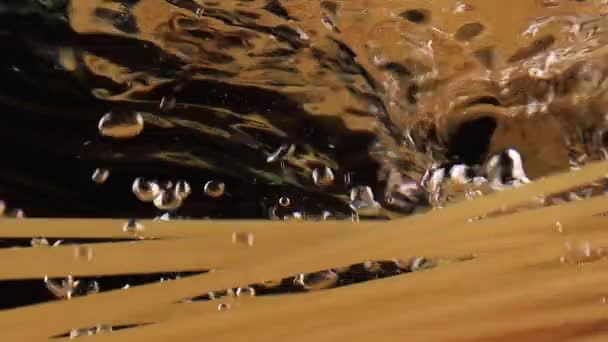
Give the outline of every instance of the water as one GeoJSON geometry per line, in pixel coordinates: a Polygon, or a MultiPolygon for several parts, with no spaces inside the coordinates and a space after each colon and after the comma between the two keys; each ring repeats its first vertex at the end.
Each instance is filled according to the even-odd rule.
{"type": "Polygon", "coordinates": [[[474,170],[474,177],[487,177],[492,192],[593,160],[606,158],[605,75],[608,68],[601,48],[606,42],[606,3],[599,1],[519,1],[507,19],[498,7],[477,1],[448,1],[415,5],[396,1],[373,6],[362,1],[305,3],[298,1],[275,1],[271,7],[264,1],[202,3],[189,0],[150,0],[106,2],[44,1],[27,0],[0,5],[2,55],[0,110],[7,114],[0,136],[6,163],[0,171],[0,197],[8,202],[9,209],[20,208],[31,217],[155,217],[164,210],[175,210],[181,216],[195,218],[268,218],[277,198],[289,197],[293,211],[316,217],[329,210],[338,217],[350,217],[352,209],[348,194],[353,187],[369,186],[378,205],[394,214],[409,214],[487,192],[471,188],[454,190],[442,180],[428,195],[419,186],[424,172],[436,166],[447,171],[455,163],[474,170]],[[491,157],[514,151],[522,158],[508,157],[526,174],[516,173],[506,184],[491,157]],[[160,185],[169,180],[182,180],[178,196],[186,202],[159,200],[160,185]],[[112,170],[112,181],[106,183],[103,170],[112,170]],[[103,166],[93,177],[89,172],[103,166]],[[130,186],[135,196],[126,195],[130,186]]]}

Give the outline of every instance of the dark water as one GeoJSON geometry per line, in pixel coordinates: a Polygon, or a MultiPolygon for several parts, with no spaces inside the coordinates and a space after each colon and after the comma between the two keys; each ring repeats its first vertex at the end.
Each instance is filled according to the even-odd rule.
{"type": "MultiPolygon", "coordinates": [[[[158,41],[147,41],[141,31],[139,18],[131,11],[140,1],[101,2],[84,13],[69,8],[64,1],[4,1],[0,6],[0,42],[4,51],[0,56],[0,111],[3,115],[0,136],[3,153],[0,171],[0,196],[10,208],[22,208],[28,217],[151,217],[160,213],[152,204],[140,202],[131,192],[132,183],[137,176],[162,181],[187,180],[194,191],[176,214],[184,217],[241,218],[268,218],[268,210],[282,196],[288,196],[294,209],[320,212],[328,207],[347,210],[343,200],[337,199],[355,185],[376,185],[378,164],[368,153],[376,137],[369,131],[349,129],[335,113],[314,116],[304,107],[316,101],[308,101],[300,71],[283,61],[311,48],[286,26],[271,27],[255,24],[256,11],[249,13],[208,8],[203,16],[197,17],[194,2],[173,0],[171,6],[191,15],[165,14],[168,21],[155,32],[158,41]],[[97,123],[107,111],[126,115],[141,111],[146,118],[143,133],[132,139],[121,140],[100,136],[97,123]],[[314,168],[327,166],[335,170],[335,185],[321,189],[314,184],[310,174],[314,168]],[[76,32],[69,21],[80,15],[101,26],[100,33],[76,32]],[[297,147],[291,160],[268,163],[266,158],[283,144],[297,147]],[[209,179],[225,182],[226,194],[217,199],[206,196],[202,188],[209,179]],[[108,169],[111,175],[101,186],[90,179],[96,167],[108,169]],[[257,51],[249,46],[257,40],[275,45],[257,51]],[[176,104],[161,111],[160,104],[163,99],[176,104]],[[280,91],[285,87],[300,88],[301,94],[280,91]],[[350,185],[343,181],[345,173],[350,173],[350,185]],[[113,26],[115,33],[102,32],[113,26]],[[222,25],[224,32],[210,26],[222,25]]],[[[316,60],[308,60],[318,72],[353,78],[371,90],[369,94],[357,94],[353,89],[353,97],[369,96],[373,100],[372,88],[363,69],[355,63],[347,47],[336,40],[334,56],[316,50],[316,60]]],[[[274,2],[261,11],[285,21],[280,5],[274,2]]],[[[336,86],[347,87],[349,82],[336,82],[336,86]]]]}

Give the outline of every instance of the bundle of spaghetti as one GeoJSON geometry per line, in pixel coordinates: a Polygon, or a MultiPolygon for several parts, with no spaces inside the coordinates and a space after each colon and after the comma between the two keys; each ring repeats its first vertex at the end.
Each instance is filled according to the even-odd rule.
{"type": "MultiPolygon", "coordinates": [[[[559,205],[515,212],[506,210],[537,197],[562,192],[604,177],[608,174],[608,163],[594,163],[576,172],[548,177],[518,188],[459,203],[421,215],[385,222],[277,222],[221,221],[141,222],[140,240],[124,241],[43,248],[20,248],[0,250],[0,257],[7,262],[0,272],[0,279],[32,279],[45,277],[125,275],[158,272],[214,270],[203,274],[179,279],[24,307],[0,312],[0,336],[7,341],[42,341],[71,330],[103,324],[112,325],[140,325],[134,328],[90,336],[92,341],[233,341],[304,340],[327,341],[407,338],[411,340],[544,340],[560,338],[599,339],[607,333],[608,293],[603,287],[608,279],[608,273],[602,272],[608,251],[608,218],[598,215],[606,211],[608,199],[601,196],[559,205]],[[473,260],[445,265],[427,270],[327,290],[285,295],[252,297],[228,297],[220,300],[226,310],[218,310],[218,301],[186,303],[181,301],[204,293],[348,265],[369,260],[406,259],[415,256],[459,257],[471,255],[473,260]],[[501,211],[506,213],[477,220],[470,219],[501,211]],[[250,236],[248,243],[241,243],[235,236],[250,236]],[[85,259],[79,253],[83,248],[90,252],[85,259]]],[[[123,231],[123,221],[117,220],[5,220],[0,223],[0,237],[129,238],[131,233],[123,231]]]]}

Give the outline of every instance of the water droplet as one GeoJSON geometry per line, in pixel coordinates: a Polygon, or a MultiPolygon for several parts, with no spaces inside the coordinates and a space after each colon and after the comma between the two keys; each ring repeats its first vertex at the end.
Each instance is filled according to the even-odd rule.
{"type": "Polygon", "coordinates": [[[146,202],[152,202],[160,193],[160,188],[158,184],[151,181],[147,181],[142,178],[136,178],[132,186],[132,191],[137,198],[141,201],[146,202]]]}
{"type": "Polygon", "coordinates": [[[122,230],[127,233],[136,234],[144,231],[144,226],[139,223],[134,219],[130,219],[127,223],[124,224],[122,230]]]}
{"type": "Polygon", "coordinates": [[[226,311],[230,310],[231,306],[230,304],[222,303],[221,302],[218,306],[218,311],[226,311]]]}
{"type": "Polygon", "coordinates": [[[105,182],[109,176],[109,170],[105,169],[98,168],[93,172],[92,179],[93,181],[98,184],[101,184],[105,183],[105,182]]]}
{"type": "Polygon", "coordinates": [[[304,289],[309,290],[318,290],[330,288],[336,285],[338,280],[338,274],[331,270],[326,270],[324,271],[306,274],[299,274],[294,280],[295,283],[301,285],[304,289]]]}
{"type": "Polygon", "coordinates": [[[325,167],[321,168],[317,168],[313,170],[312,177],[315,185],[316,185],[320,187],[325,187],[333,184],[335,178],[332,169],[328,167],[325,167]]]}
{"type": "Polygon", "coordinates": [[[186,199],[191,193],[191,189],[190,185],[187,181],[181,180],[176,183],[175,188],[175,192],[177,196],[183,199],[186,199]]]}
{"type": "Polygon", "coordinates": [[[173,96],[163,96],[160,103],[160,111],[163,112],[168,112],[175,108],[176,104],[176,98],[173,96]]]}
{"type": "Polygon", "coordinates": [[[216,198],[220,197],[224,194],[225,190],[225,184],[222,182],[214,180],[210,180],[205,184],[204,189],[205,194],[211,197],[216,198]]]}
{"type": "Polygon", "coordinates": [[[178,209],[182,206],[183,202],[182,198],[177,195],[175,191],[168,191],[162,190],[159,195],[155,198],[153,202],[154,206],[161,210],[170,211],[174,211],[178,209]]]}
{"type": "Polygon", "coordinates": [[[109,112],[100,119],[98,126],[101,135],[114,138],[131,138],[137,136],[143,131],[144,125],[144,120],[142,114],[138,112],[131,112],[117,113],[109,112]]]}
{"type": "Polygon", "coordinates": [[[238,288],[236,291],[236,296],[239,297],[248,296],[252,297],[256,295],[256,292],[254,288],[250,287],[241,287],[243,288],[238,288]]]}
{"type": "Polygon", "coordinates": [[[323,211],[321,215],[322,220],[324,220],[324,221],[329,219],[332,215],[333,214],[329,211],[323,211]]]}
{"type": "Polygon", "coordinates": [[[279,205],[283,207],[289,207],[291,203],[291,201],[289,197],[284,196],[279,198],[279,205]]]}
{"type": "Polygon", "coordinates": [[[86,246],[75,246],[74,249],[74,257],[76,260],[89,262],[93,260],[94,255],[94,251],[92,247],[86,246]]]}
{"type": "Polygon", "coordinates": [[[246,245],[252,247],[254,244],[255,237],[253,233],[235,232],[233,232],[232,237],[232,243],[235,244],[241,244],[246,245]]]}

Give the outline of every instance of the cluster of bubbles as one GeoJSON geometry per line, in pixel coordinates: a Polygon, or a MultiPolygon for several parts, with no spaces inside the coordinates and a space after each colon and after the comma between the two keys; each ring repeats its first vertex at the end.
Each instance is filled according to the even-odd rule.
{"type": "Polygon", "coordinates": [[[95,327],[78,329],[72,329],[69,333],[69,339],[74,339],[79,337],[90,336],[91,336],[108,332],[112,332],[114,328],[110,325],[101,324],[97,324],[95,327]]]}
{"type": "Polygon", "coordinates": [[[8,210],[7,209],[7,204],[4,200],[0,200],[0,218],[4,217],[20,219],[25,217],[25,213],[22,209],[16,208],[8,210]]]}
{"type": "MultiPolygon", "coordinates": [[[[159,182],[138,177],[134,181],[132,185],[132,192],[140,201],[152,203],[157,209],[170,212],[178,210],[192,193],[191,185],[186,180],[179,180],[174,183],[170,181],[161,185],[159,182]]],[[[144,115],[139,112],[130,112],[110,112],[103,115],[98,124],[98,130],[102,136],[117,139],[128,139],[133,138],[141,134],[144,128],[144,115]]],[[[206,195],[213,198],[221,197],[225,191],[225,183],[215,180],[209,180],[204,186],[203,190],[206,195]]],[[[92,179],[96,184],[102,184],[106,182],[110,174],[109,169],[99,168],[93,172],[92,179]]],[[[163,98],[161,105],[161,110],[169,110],[166,108],[175,107],[175,98],[163,98]]]]}
{"type": "MultiPolygon", "coordinates": [[[[278,197],[277,205],[271,207],[269,213],[270,219],[313,219],[326,220],[330,218],[341,219],[351,219],[357,223],[360,217],[382,217],[392,205],[407,205],[415,209],[424,208],[442,208],[447,204],[461,198],[469,200],[494,192],[517,187],[531,182],[525,170],[521,154],[514,149],[507,149],[501,152],[490,156],[483,165],[471,165],[452,163],[441,165],[431,165],[418,181],[410,180],[400,180],[385,192],[384,202],[377,201],[371,187],[366,185],[358,185],[350,188],[347,198],[347,202],[351,215],[341,217],[336,213],[325,211],[320,215],[313,216],[297,210],[282,216],[278,213],[279,209],[291,208],[294,202],[287,196],[278,197]],[[384,207],[383,203],[389,206],[384,207]]],[[[318,188],[325,188],[333,185],[335,178],[335,171],[328,167],[319,167],[312,170],[311,180],[318,188]]],[[[275,161],[290,153],[290,147],[286,144],[269,157],[269,161],[275,161]]]]}
{"type": "Polygon", "coordinates": [[[94,280],[88,281],[75,279],[71,274],[64,279],[57,280],[46,277],[44,278],[44,282],[48,290],[58,299],[66,299],[68,300],[74,297],[96,293],[100,291],[98,283],[94,280]]]}
{"type": "Polygon", "coordinates": [[[484,166],[471,166],[464,164],[457,164],[444,167],[431,167],[422,177],[420,184],[428,193],[430,205],[439,209],[460,193],[467,199],[473,199],[488,193],[517,187],[530,182],[523,165],[523,161],[520,153],[512,148],[489,157],[484,166]]]}
{"type": "Polygon", "coordinates": [[[251,297],[268,293],[285,293],[305,291],[315,291],[328,289],[376,279],[425,270],[451,263],[472,260],[471,256],[453,259],[432,259],[420,257],[414,257],[407,261],[399,260],[369,261],[348,266],[308,273],[302,273],[279,280],[261,282],[238,288],[230,288],[222,290],[209,292],[202,296],[186,300],[186,302],[199,301],[219,301],[218,310],[223,311],[230,310],[233,306],[234,301],[240,297],[251,297]]]}

